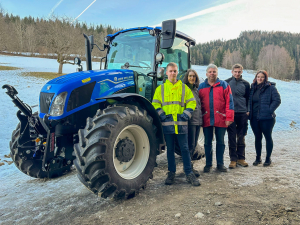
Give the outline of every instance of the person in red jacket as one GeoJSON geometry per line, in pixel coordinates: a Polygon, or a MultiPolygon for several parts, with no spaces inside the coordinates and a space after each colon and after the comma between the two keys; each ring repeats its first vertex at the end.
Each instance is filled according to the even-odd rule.
{"type": "Polygon", "coordinates": [[[234,120],[234,106],[232,94],[230,87],[226,82],[218,79],[218,69],[216,65],[210,63],[206,70],[206,74],[207,78],[204,82],[200,84],[199,89],[199,96],[201,100],[201,106],[203,118],[203,130],[205,139],[204,144],[206,159],[206,164],[204,168],[204,172],[209,172],[212,166],[212,146],[213,132],[215,127],[216,145],[216,149],[217,169],[221,172],[227,172],[227,169],[224,165],[224,161],[223,159],[225,147],[224,140],[226,129],[234,120]]]}

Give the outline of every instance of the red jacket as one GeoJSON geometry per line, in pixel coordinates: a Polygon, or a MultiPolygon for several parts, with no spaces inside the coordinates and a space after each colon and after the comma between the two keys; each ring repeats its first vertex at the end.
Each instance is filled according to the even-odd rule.
{"type": "Polygon", "coordinates": [[[216,127],[227,127],[224,121],[234,121],[234,104],[231,89],[229,85],[224,81],[217,79],[216,83],[212,86],[209,85],[206,78],[205,82],[201,83],[199,87],[199,96],[201,101],[201,105],[203,116],[203,127],[215,126],[216,127]]]}

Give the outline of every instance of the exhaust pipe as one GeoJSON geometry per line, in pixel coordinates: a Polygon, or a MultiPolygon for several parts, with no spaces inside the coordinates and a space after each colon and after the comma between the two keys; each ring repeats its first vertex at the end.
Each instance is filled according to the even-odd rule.
{"type": "Polygon", "coordinates": [[[84,36],[86,40],[85,39],[86,49],[86,69],[88,70],[92,70],[91,52],[91,43],[88,36],[85,34],[82,35],[84,36]]]}

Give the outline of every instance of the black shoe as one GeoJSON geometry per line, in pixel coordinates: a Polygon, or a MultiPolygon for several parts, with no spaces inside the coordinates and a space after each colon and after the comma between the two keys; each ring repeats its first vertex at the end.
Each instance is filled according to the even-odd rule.
{"type": "Polygon", "coordinates": [[[166,177],[165,183],[166,185],[170,185],[174,184],[175,180],[175,173],[170,171],[168,173],[167,179],[166,177]]]}
{"type": "Polygon", "coordinates": [[[206,173],[210,172],[212,166],[207,166],[207,164],[204,168],[203,172],[206,173]]]}
{"type": "Polygon", "coordinates": [[[200,177],[200,172],[194,169],[192,169],[192,170],[196,177],[200,177]]]}
{"type": "Polygon", "coordinates": [[[265,166],[270,166],[272,161],[271,160],[270,158],[266,158],[266,159],[263,165],[263,166],[267,167],[265,166]]]}
{"type": "Polygon", "coordinates": [[[193,172],[188,175],[186,177],[187,182],[192,184],[192,186],[200,186],[200,182],[199,181],[196,177],[194,173],[193,172]]]}
{"type": "Polygon", "coordinates": [[[195,170],[193,166],[193,164],[191,161],[191,166],[192,170],[196,177],[200,177],[200,175],[199,171],[195,170]]]}
{"type": "Polygon", "coordinates": [[[253,163],[254,166],[258,166],[257,165],[262,163],[261,157],[256,157],[256,159],[253,163]]]}
{"type": "Polygon", "coordinates": [[[221,172],[227,172],[227,168],[223,165],[217,165],[217,170],[221,172]]]}

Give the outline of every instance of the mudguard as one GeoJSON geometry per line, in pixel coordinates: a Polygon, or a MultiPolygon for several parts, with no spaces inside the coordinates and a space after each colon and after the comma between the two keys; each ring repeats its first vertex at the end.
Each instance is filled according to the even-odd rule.
{"type": "Polygon", "coordinates": [[[144,108],[153,119],[154,124],[157,128],[157,136],[159,141],[158,146],[159,144],[159,151],[161,151],[161,148],[164,144],[164,138],[161,121],[155,109],[149,100],[142,96],[138,94],[132,93],[121,93],[119,94],[115,94],[98,98],[95,100],[100,100],[104,99],[108,100],[109,99],[115,100],[119,102],[123,102],[129,104],[130,104],[138,102],[142,108],[144,108]]]}

